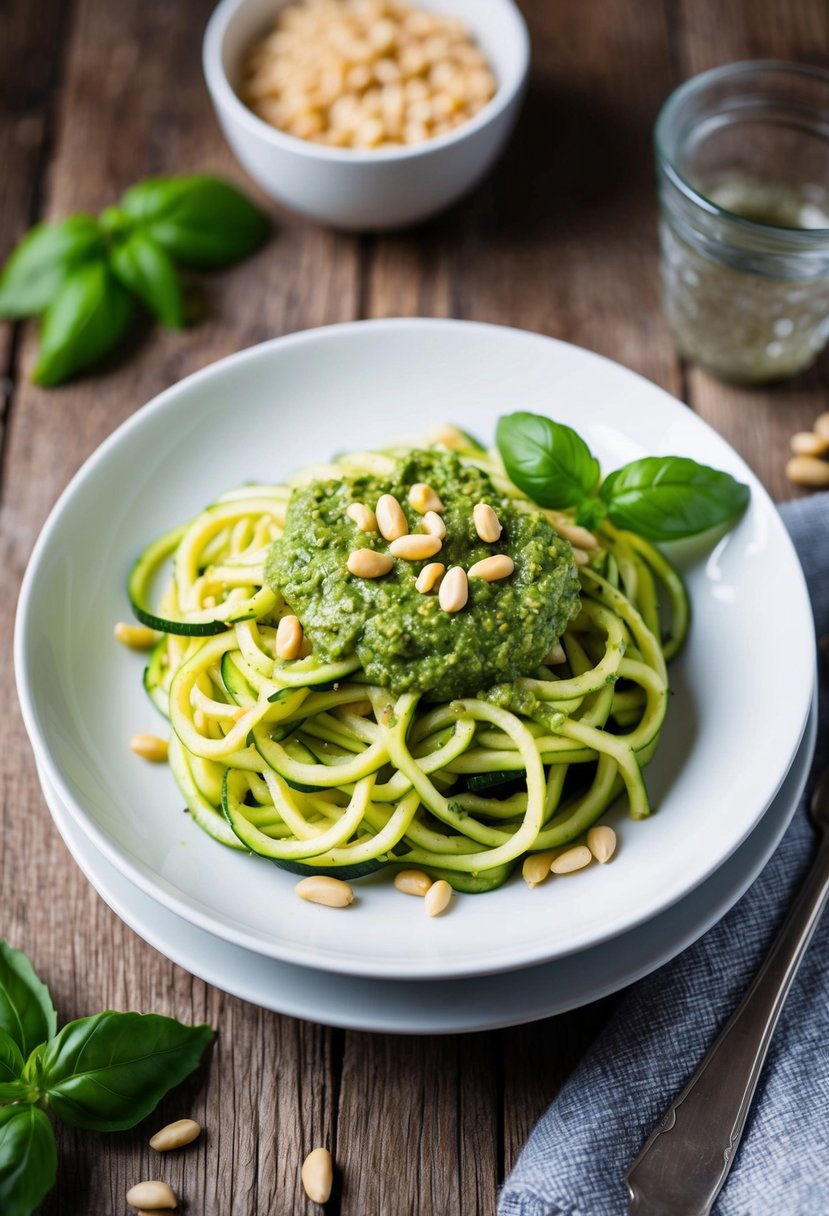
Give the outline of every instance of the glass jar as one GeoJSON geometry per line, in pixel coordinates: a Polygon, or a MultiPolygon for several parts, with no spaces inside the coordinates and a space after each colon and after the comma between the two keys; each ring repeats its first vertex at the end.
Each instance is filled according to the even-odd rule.
{"type": "Polygon", "coordinates": [[[810,365],[829,339],[829,72],[793,64],[757,61],[732,64],[703,73],[680,86],[666,101],[656,123],[655,140],[661,210],[660,224],[664,309],[680,354],[726,380],[749,384],[789,377],[810,365]]]}

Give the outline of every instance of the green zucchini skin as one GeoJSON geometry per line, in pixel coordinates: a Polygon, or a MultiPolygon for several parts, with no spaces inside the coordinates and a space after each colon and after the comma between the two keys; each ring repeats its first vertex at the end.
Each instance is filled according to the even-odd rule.
{"type": "Polygon", "coordinates": [[[298,862],[270,859],[279,868],[292,874],[302,877],[320,875],[337,878],[348,881],[358,880],[376,872],[389,863],[378,860],[373,860],[354,865],[334,866],[314,866],[298,862]]]}

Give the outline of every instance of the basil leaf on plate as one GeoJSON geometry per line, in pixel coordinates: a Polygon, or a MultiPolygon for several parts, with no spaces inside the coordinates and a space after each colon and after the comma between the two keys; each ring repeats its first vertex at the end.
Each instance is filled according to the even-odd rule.
{"type": "Polygon", "coordinates": [[[750,495],[749,488],[727,473],[699,464],[690,458],[671,456],[667,457],[647,457],[633,462],[610,474],[601,486],[600,495],[606,505],[609,518],[618,527],[635,532],[651,541],[662,542],[689,537],[732,520],[746,508],[750,495]]]}
{"type": "Polygon", "coordinates": [[[110,259],[112,271],[122,284],[138,298],[152,315],[168,328],[179,329],[184,328],[184,308],[181,286],[177,273],[169,256],[152,238],[141,230],[133,232],[113,250],[110,259]]]}
{"type": "Polygon", "coordinates": [[[267,236],[269,225],[265,216],[242,194],[227,183],[206,175],[186,177],[156,177],[137,184],[123,195],[121,206],[175,261],[200,267],[213,268],[227,265],[249,254],[261,244],[267,236]]]}
{"type": "Polygon", "coordinates": [[[0,317],[16,319],[42,313],[53,300],[71,272],[84,262],[105,252],[103,238],[97,220],[80,213],[57,223],[41,223],[30,230],[20,241],[9,257],[0,275],[0,317]]]}
{"type": "Polygon", "coordinates": [[[600,475],[599,464],[582,438],[571,428],[546,417],[526,412],[518,412],[499,418],[496,435],[497,444],[507,472],[514,484],[540,506],[550,508],[563,508],[577,505],[594,491],[600,475]]]}
{"type": "Polygon", "coordinates": [[[204,1051],[213,1038],[213,1031],[206,1025],[190,1027],[162,1015],[107,1011],[68,1023],[53,1040],[37,1049],[26,1065],[23,1075],[46,1098],[57,1116],[69,1124],[92,1130],[117,1131],[132,1127],[151,1112],[163,1096],[197,1067],[204,1051]]]}
{"type": "Polygon", "coordinates": [[[101,260],[80,267],[72,272],[45,313],[42,326],[40,354],[32,376],[36,383],[48,386],[60,383],[79,370],[96,361],[111,349],[122,335],[132,315],[133,305],[130,295],[110,271],[105,261],[101,260]]]}
{"type": "Polygon", "coordinates": [[[54,1134],[50,1121],[42,1109],[32,1105],[0,1107],[0,1211],[5,1216],[28,1216],[39,1204],[54,1184],[57,1170],[57,1154],[54,1134]]]}
{"type": "Polygon", "coordinates": [[[35,1047],[54,1036],[57,1028],[57,1017],[48,988],[38,977],[26,955],[0,940],[0,1028],[12,1041],[25,1059],[35,1047]]]}

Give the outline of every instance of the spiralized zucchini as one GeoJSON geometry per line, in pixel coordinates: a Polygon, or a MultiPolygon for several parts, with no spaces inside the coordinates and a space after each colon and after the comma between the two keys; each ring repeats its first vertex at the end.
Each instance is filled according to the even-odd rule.
{"type": "MultiPolygon", "coordinates": [[[[170,765],[193,818],[220,843],[260,855],[296,872],[358,877],[386,865],[416,866],[464,891],[488,891],[505,881],[517,861],[529,853],[561,847],[582,837],[623,791],[635,820],[650,814],[642,770],[654,753],[667,709],[667,662],[682,647],[689,609],[682,580],[663,555],[641,538],[602,523],[579,569],[582,608],[562,638],[563,653],[511,685],[513,694],[436,703],[412,692],[398,697],[368,682],[356,656],[328,665],[310,654],[293,661],[277,660],[275,643],[278,620],[291,610],[263,579],[270,544],[282,533],[292,486],[252,485],[226,494],[191,521],[153,543],[134,565],[129,592],[137,617],[163,632],[145,671],[146,690],[171,723],[170,765]],[[158,577],[172,563],[172,575],[155,609],[148,603],[158,577]]],[[[334,464],[304,471],[298,479],[374,473],[410,449],[399,447],[382,453],[348,454],[334,464]]],[[[508,479],[498,458],[455,432],[459,456],[487,472],[501,493],[535,511],[508,479]]],[[[545,512],[565,537],[580,537],[567,515],[545,512]]]]}

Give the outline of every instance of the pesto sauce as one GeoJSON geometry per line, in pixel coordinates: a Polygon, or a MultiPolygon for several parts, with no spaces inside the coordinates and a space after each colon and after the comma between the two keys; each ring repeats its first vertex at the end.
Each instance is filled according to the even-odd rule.
{"type": "Polygon", "coordinates": [[[500,495],[484,472],[463,463],[454,453],[415,451],[400,462],[388,480],[366,475],[314,482],[295,489],[289,504],[284,535],[272,547],[266,567],[266,582],[281,594],[300,621],[317,657],[328,663],[357,652],[368,679],[398,694],[412,690],[442,700],[485,692],[494,685],[532,674],[579,608],[579,584],[570,544],[560,537],[540,511],[522,511],[500,495]],[[441,551],[429,560],[469,569],[475,562],[498,552],[511,555],[516,567],[510,578],[491,583],[475,577],[469,580],[469,602],[458,614],[441,610],[437,593],[420,594],[414,582],[426,562],[396,559],[389,575],[373,581],[352,576],[345,565],[352,550],[364,547],[387,553],[389,544],[378,534],[361,532],[345,513],[352,502],[374,506],[383,492],[395,495],[405,513],[412,533],[420,532],[422,519],[407,503],[410,486],[424,481],[442,497],[446,532],[441,551]],[[504,531],[494,545],[479,540],[473,522],[473,506],[482,500],[494,506],[504,531]]]}

